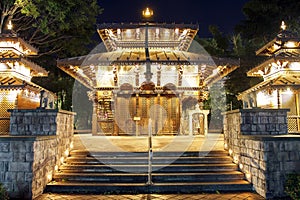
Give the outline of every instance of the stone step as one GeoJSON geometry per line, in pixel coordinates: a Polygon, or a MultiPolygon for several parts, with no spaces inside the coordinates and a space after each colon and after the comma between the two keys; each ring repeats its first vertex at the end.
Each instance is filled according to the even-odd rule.
{"type": "Polygon", "coordinates": [[[162,194],[165,193],[190,193],[213,192],[229,192],[248,191],[252,191],[252,186],[247,181],[243,180],[233,180],[235,181],[215,182],[192,182],[184,183],[180,182],[166,183],[155,183],[151,185],[148,185],[144,183],[112,183],[74,182],[52,182],[47,185],[45,192],[60,193],[83,194],[134,194],[141,193],[139,194],[152,193],[162,194]]]}
{"type": "MultiPolygon", "coordinates": [[[[148,173],[58,173],[53,177],[54,181],[58,181],[79,182],[86,182],[119,183],[147,183],[148,173]]],[[[177,182],[213,182],[220,181],[220,182],[236,180],[243,180],[244,174],[237,171],[231,172],[217,172],[211,173],[213,172],[199,173],[152,173],[152,181],[155,183],[163,183],[170,182],[168,183],[177,182]]]]}
{"type": "MultiPolygon", "coordinates": [[[[78,156],[80,157],[68,157],[65,162],[69,164],[102,164],[100,163],[107,164],[147,164],[148,162],[148,158],[146,157],[125,157],[127,158],[122,157],[112,158],[102,157],[96,156],[98,157],[84,157],[78,156]]],[[[171,163],[176,164],[184,164],[182,163],[190,164],[211,163],[232,163],[232,159],[228,156],[213,157],[209,156],[210,157],[181,157],[177,158],[171,157],[154,157],[152,163],[157,164],[167,164],[171,163]]]]}
{"type": "MultiPolygon", "coordinates": [[[[106,165],[102,164],[86,165],[79,165],[65,164],[60,167],[61,172],[70,172],[75,173],[82,172],[89,172],[102,173],[123,171],[126,172],[147,172],[148,170],[148,165],[137,164],[133,165],[106,165]]],[[[162,165],[158,165],[156,164],[152,165],[152,171],[167,172],[206,172],[227,171],[231,171],[238,170],[238,166],[235,164],[231,163],[225,164],[180,164],[162,165]]]]}
{"type": "MultiPolygon", "coordinates": [[[[212,151],[197,151],[177,152],[172,151],[164,152],[153,152],[153,157],[204,157],[208,156],[211,157],[228,156],[228,152],[227,151],[219,150],[216,150],[212,151]]],[[[108,158],[109,157],[113,158],[122,157],[148,157],[148,152],[99,152],[95,152],[84,150],[74,150],[70,152],[70,156],[83,156],[100,157],[104,157],[108,158]]]]}

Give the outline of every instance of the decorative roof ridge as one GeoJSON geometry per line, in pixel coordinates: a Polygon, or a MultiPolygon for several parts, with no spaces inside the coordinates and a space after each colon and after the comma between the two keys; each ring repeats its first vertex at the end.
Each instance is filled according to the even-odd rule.
{"type": "Polygon", "coordinates": [[[183,23],[157,23],[149,22],[151,23],[139,22],[134,22],[126,23],[120,22],[122,23],[101,23],[97,24],[97,29],[114,28],[138,28],[142,26],[148,25],[148,27],[154,27],[173,28],[191,28],[197,30],[199,29],[199,24],[197,23],[194,24],[192,23],[187,24],[183,23]]]}
{"type": "Polygon", "coordinates": [[[37,48],[30,44],[26,41],[20,37],[16,34],[12,34],[12,33],[7,34],[3,33],[5,34],[0,34],[0,40],[4,39],[5,40],[9,39],[7,38],[13,39],[18,41],[29,49],[33,52],[37,54],[38,52],[38,48],[37,48]]]}

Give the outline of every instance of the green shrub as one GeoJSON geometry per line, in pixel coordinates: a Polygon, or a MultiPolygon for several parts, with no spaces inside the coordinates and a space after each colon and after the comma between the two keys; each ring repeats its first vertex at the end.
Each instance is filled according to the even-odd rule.
{"type": "Polygon", "coordinates": [[[293,173],[295,174],[290,174],[288,175],[285,187],[285,191],[291,198],[295,200],[299,200],[300,198],[300,174],[293,173]]]}
{"type": "Polygon", "coordinates": [[[8,194],[5,187],[4,188],[3,184],[0,183],[0,200],[6,200],[10,199],[8,198],[8,194]]]}

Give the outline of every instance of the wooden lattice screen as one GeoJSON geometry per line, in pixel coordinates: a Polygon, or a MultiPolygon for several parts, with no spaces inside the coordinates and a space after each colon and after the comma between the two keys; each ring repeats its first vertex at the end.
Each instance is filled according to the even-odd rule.
{"type": "Polygon", "coordinates": [[[9,91],[4,91],[0,92],[0,135],[5,135],[9,133],[10,117],[10,113],[6,111],[9,109],[13,109],[15,108],[15,104],[14,100],[9,100],[9,91]]]}

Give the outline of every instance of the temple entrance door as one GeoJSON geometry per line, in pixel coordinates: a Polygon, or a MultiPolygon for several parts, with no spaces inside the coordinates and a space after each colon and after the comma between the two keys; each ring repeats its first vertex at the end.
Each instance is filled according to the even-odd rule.
{"type": "Polygon", "coordinates": [[[152,124],[153,135],[173,135],[178,134],[179,130],[180,122],[180,107],[179,98],[175,96],[160,96],[156,94],[155,95],[151,94],[152,95],[140,95],[138,98],[134,96],[126,97],[118,96],[115,101],[115,122],[118,128],[117,135],[140,135],[144,136],[148,135],[148,130],[150,115],[154,116],[155,120],[152,124]]]}
{"type": "Polygon", "coordinates": [[[141,128],[140,135],[147,135],[148,126],[149,118],[150,114],[154,115],[155,120],[152,128],[154,135],[172,135],[177,134],[179,130],[180,118],[180,106],[178,97],[156,96],[145,96],[147,95],[139,97],[140,113],[141,118],[139,124],[141,128]]]}
{"type": "Polygon", "coordinates": [[[134,119],[136,108],[136,99],[133,97],[124,96],[120,96],[116,98],[115,111],[115,120],[116,126],[114,127],[118,127],[118,130],[114,132],[117,132],[117,135],[135,135],[136,130],[135,129],[135,124],[134,119]]]}

